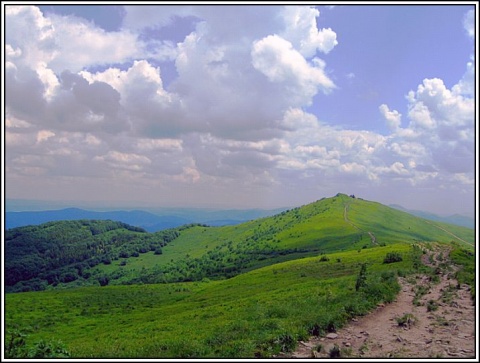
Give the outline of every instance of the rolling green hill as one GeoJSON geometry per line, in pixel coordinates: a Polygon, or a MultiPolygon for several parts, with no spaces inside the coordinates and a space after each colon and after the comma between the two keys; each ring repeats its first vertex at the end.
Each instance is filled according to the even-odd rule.
{"type": "MultiPolygon", "coordinates": [[[[228,277],[257,268],[284,261],[336,251],[356,250],[402,242],[413,243],[422,241],[457,242],[468,248],[473,248],[474,231],[468,228],[428,221],[374,202],[367,201],[339,194],[332,198],[326,198],[304,206],[283,212],[275,216],[256,220],[239,225],[214,228],[196,226],[182,231],[177,239],[163,248],[164,253],[159,257],[149,253],[127,263],[128,268],[123,270],[125,274],[118,279],[118,283],[153,283],[171,281],[175,282],[200,280],[206,277],[211,278],[228,277]]],[[[107,266],[98,266],[99,272],[113,274],[121,268],[120,262],[107,266]]]]}
{"type": "Polygon", "coordinates": [[[6,251],[7,255],[6,278],[7,291],[41,290],[52,287],[123,284],[199,281],[205,278],[214,279],[231,277],[244,272],[279,262],[336,251],[357,250],[401,242],[457,242],[467,247],[473,247],[474,233],[472,229],[426,220],[380,204],[337,193],[335,197],[322,199],[310,204],[282,212],[272,217],[263,218],[233,226],[209,227],[202,225],[191,225],[155,233],[146,233],[142,230],[122,223],[107,221],[75,221],[53,222],[38,226],[22,227],[9,230],[6,235],[6,251]]]}

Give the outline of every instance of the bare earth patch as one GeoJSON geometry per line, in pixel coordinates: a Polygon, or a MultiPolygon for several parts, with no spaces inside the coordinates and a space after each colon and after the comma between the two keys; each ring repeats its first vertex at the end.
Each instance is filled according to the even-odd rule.
{"type": "Polygon", "coordinates": [[[423,255],[423,262],[436,268],[438,279],[432,279],[427,276],[418,274],[407,278],[399,278],[402,289],[394,302],[386,305],[380,304],[376,310],[368,315],[354,319],[345,327],[324,337],[312,337],[308,342],[299,342],[297,350],[291,353],[283,354],[277,358],[325,358],[334,357],[349,358],[475,358],[475,308],[467,285],[459,286],[454,277],[455,270],[451,262],[445,263],[449,250],[437,250],[423,255]]]}

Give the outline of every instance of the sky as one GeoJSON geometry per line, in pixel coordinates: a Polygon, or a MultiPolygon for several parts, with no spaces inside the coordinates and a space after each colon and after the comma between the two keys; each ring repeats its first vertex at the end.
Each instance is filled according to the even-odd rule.
{"type": "Polygon", "coordinates": [[[458,213],[473,216],[475,209],[476,144],[475,131],[475,3],[412,5],[353,5],[338,3],[334,5],[176,5],[32,5],[2,2],[5,31],[2,47],[4,60],[4,173],[6,198],[82,202],[160,207],[271,208],[299,206],[341,192],[366,199],[446,215],[458,213]]]}

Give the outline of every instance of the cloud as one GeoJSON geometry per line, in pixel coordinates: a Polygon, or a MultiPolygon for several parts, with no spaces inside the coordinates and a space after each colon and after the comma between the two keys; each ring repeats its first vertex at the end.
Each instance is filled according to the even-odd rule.
{"type": "MultiPolygon", "coordinates": [[[[409,165],[412,175],[412,183],[431,180],[440,180],[444,183],[453,182],[462,174],[461,180],[473,180],[474,160],[474,135],[475,115],[473,94],[464,90],[472,88],[471,66],[469,62],[467,67],[466,75],[449,90],[442,80],[437,78],[423,80],[415,91],[410,91],[407,96],[409,125],[405,128],[395,128],[390,138],[390,150],[398,157],[406,160],[405,166],[409,165]],[[431,178],[425,179],[428,174],[431,178]]],[[[387,106],[382,104],[381,109],[389,115],[387,106]]]]}
{"type": "MultiPolygon", "coordinates": [[[[98,184],[106,196],[118,193],[140,195],[148,199],[154,189],[161,198],[210,198],[213,188],[220,198],[246,200],[248,195],[264,198],[277,188],[283,194],[337,193],[339,188],[356,186],[366,191],[390,187],[405,190],[407,184],[426,188],[449,187],[465,190],[473,185],[474,145],[474,58],[467,63],[464,77],[449,89],[441,78],[426,78],[407,94],[404,115],[382,103],[378,108],[391,132],[387,135],[365,130],[349,130],[330,125],[308,110],[315,98],[320,115],[323,102],[329,102],[329,93],[339,91],[329,75],[331,66],[319,56],[335,51],[338,35],[330,28],[318,28],[319,10],[309,6],[157,6],[127,7],[121,31],[108,32],[80,18],[55,15],[46,16],[33,6],[13,6],[7,5],[5,55],[6,165],[10,184],[32,190],[31,176],[41,176],[38,181],[46,189],[58,182],[73,192],[73,181],[78,181],[84,197],[98,184]],[[182,40],[173,42],[168,30],[177,25],[182,18],[182,40]],[[194,186],[189,196],[185,191],[185,185],[194,186]]],[[[465,29],[472,35],[472,12],[465,17],[465,29]]]]}
{"type": "Polygon", "coordinates": [[[463,25],[469,37],[474,38],[475,34],[475,14],[474,10],[469,10],[465,15],[463,21],[463,25]]]}
{"type": "Polygon", "coordinates": [[[324,28],[320,30],[317,27],[317,23],[316,19],[320,14],[319,10],[313,7],[305,6],[286,6],[283,11],[283,17],[285,24],[285,29],[281,34],[282,38],[292,43],[295,49],[306,58],[312,57],[319,51],[328,54],[338,43],[335,32],[330,28],[324,28]]]}
{"type": "Polygon", "coordinates": [[[454,85],[453,90],[448,90],[441,79],[436,78],[434,79],[425,79],[422,84],[418,86],[417,90],[408,92],[409,111],[409,115],[411,119],[410,127],[417,130],[428,129],[430,130],[435,128],[439,131],[438,136],[444,140],[461,137],[462,131],[473,130],[473,126],[472,119],[474,103],[473,98],[458,94],[454,90],[459,88],[454,85]]]}
{"type": "Polygon", "coordinates": [[[474,58],[472,54],[471,61],[467,63],[467,69],[462,78],[452,89],[453,93],[456,94],[465,96],[470,97],[474,97],[475,73],[474,58]]]}
{"type": "Polygon", "coordinates": [[[9,90],[5,95],[5,104],[8,109],[12,110],[14,116],[17,118],[28,122],[36,118],[38,114],[43,113],[46,106],[46,101],[44,98],[45,86],[35,71],[30,68],[12,66],[6,67],[5,76],[5,88],[9,90]],[[29,102],[24,102],[27,98],[29,102]]]}
{"type": "Polygon", "coordinates": [[[193,16],[195,13],[193,7],[189,6],[161,6],[163,7],[155,6],[127,6],[124,6],[125,14],[122,25],[124,29],[133,29],[137,30],[147,28],[164,27],[169,25],[174,21],[176,17],[180,17],[193,16]]]}
{"type": "Polygon", "coordinates": [[[314,96],[320,88],[324,93],[328,93],[331,89],[335,87],[333,82],[327,77],[324,71],[325,63],[317,58],[313,59],[312,64],[309,64],[301,54],[293,48],[292,44],[286,40],[276,35],[271,35],[254,43],[252,49],[252,63],[255,69],[263,73],[270,81],[275,83],[284,84],[286,90],[293,99],[294,102],[292,106],[297,106],[310,103],[313,96],[314,96]]]}
{"type": "Polygon", "coordinates": [[[36,137],[37,143],[39,143],[47,140],[51,137],[55,136],[55,133],[52,132],[47,130],[42,130],[37,133],[37,139],[36,137]]]}
{"type": "Polygon", "coordinates": [[[328,92],[335,86],[325,73],[325,63],[317,57],[307,61],[303,54],[330,51],[334,45],[334,33],[316,28],[317,9],[301,7],[221,7],[224,17],[219,20],[218,13],[209,7],[127,7],[123,26],[120,31],[108,32],[81,18],[51,14],[47,18],[34,6],[8,7],[9,34],[7,38],[8,68],[8,87],[11,91],[6,103],[11,116],[23,118],[29,122],[46,125],[53,129],[77,131],[91,131],[97,128],[110,133],[131,132],[141,137],[166,138],[192,132],[205,132],[231,138],[260,140],[278,137],[282,132],[280,121],[288,108],[308,106],[318,91],[328,92]],[[141,36],[142,29],[167,27],[178,17],[195,18],[195,30],[173,49],[170,42],[169,57],[175,57],[175,65],[178,75],[170,84],[168,91],[164,88],[160,66],[154,66],[148,56],[160,57],[158,48],[168,43],[160,39],[148,39],[141,36]],[[292,16],[306,15],[305,23],[300,24],[292,22],[292,16]],[[286,40],[273,33],[282,33],[295,40],[297,49],[286,40]],[[246,20],[274,19],[267,21],[255,21],[253,26],[244,27],[246,20]],[[269,56],[277,57],[277,62],[270,67],[267,60],[269,56]],[[125,62],[131,65],[119,67],[110,65],[125,62]],[[26,94],[31,101],[28,105],[22,99],[26,94]],[[268,68],[276,69],[277,76],[272,75],[268,68]],[[273,15],[283,13],[284,21],[273,15]],[[34,27],[24,27],[25,23],[32,23],[34,27]],[[95,65],[96,71],[88,70],[95,65]]]}
{"type": "Polygon", "coordinates": [[[123,169],[135,171],[139,171],[143,169],[147,165],[151,164],[151,160],[147,156],[130,153],[124,153],[116,151],[109,151],[106,155],[96,156],[93,160],[107,163],[111,167],[115,169],[123,169]]]}
{"type": "Polygon", "coordinates": [[[144,44],[138,39],[137,35],[127,30],[116,32],[107,32],[80,18],[72,16],[63,16],[52,14],[47,18],[37,7],[22,5],[18,6],[6,5],[6,22],[9,30],[6,35],[5,41],[9,48],[15,50],[16,64],[20,63],[36,70],[40,64],[58,74],[66,70],[76,72],[94,65],[118,63],[133,59],[140,54],[144,54],[144,44]]]}
{"type": "Polygon", "coordinates": [[[379,108],[380,111],[382,115],[385,119],[388,127],[390,128],[388,129],[394,130],[399,128],[401,124],[401,115],[398,111],[394,110],[390,111],[387,105],[386,104],[382,104],[379,108]]]}

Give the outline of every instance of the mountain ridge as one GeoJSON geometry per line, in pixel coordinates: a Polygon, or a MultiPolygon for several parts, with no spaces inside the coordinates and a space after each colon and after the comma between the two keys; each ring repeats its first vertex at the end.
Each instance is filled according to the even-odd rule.
{"type": "Polygon", "coordinates": [[[262,210],[258,209],[246,210],[231,210],[219,211],[215,210],[173,209],[160,210],[156,213],[143,210],[125,210],[103,211],[95,211],[72,207],[62,209],[39,211],[7,211],[5,214],[5,228],[9,229],[23,226],[36,225],[53,221],[90,219],[88,220],[109,220],[120,221],[138,227],[143,228],[149,232],[155,232],[192,223],[202,223],[213,226],[233,225],[264,216],[271,215],[279,210],[262,210]]]}
{"type": "Polygon", "coordinates": [[[447,216],[442,216],[429,212],[418,210],[414,210],[408,209],[400,205],[396,204],[390,204],[389,206],[396,209],[404,211],[413,215],[434,221],[438,221],[440,222],[452,224],[469,228],[475,228],[475,221],[473,218],[463,215],[459,214],[455,214],[447,216]]]}

